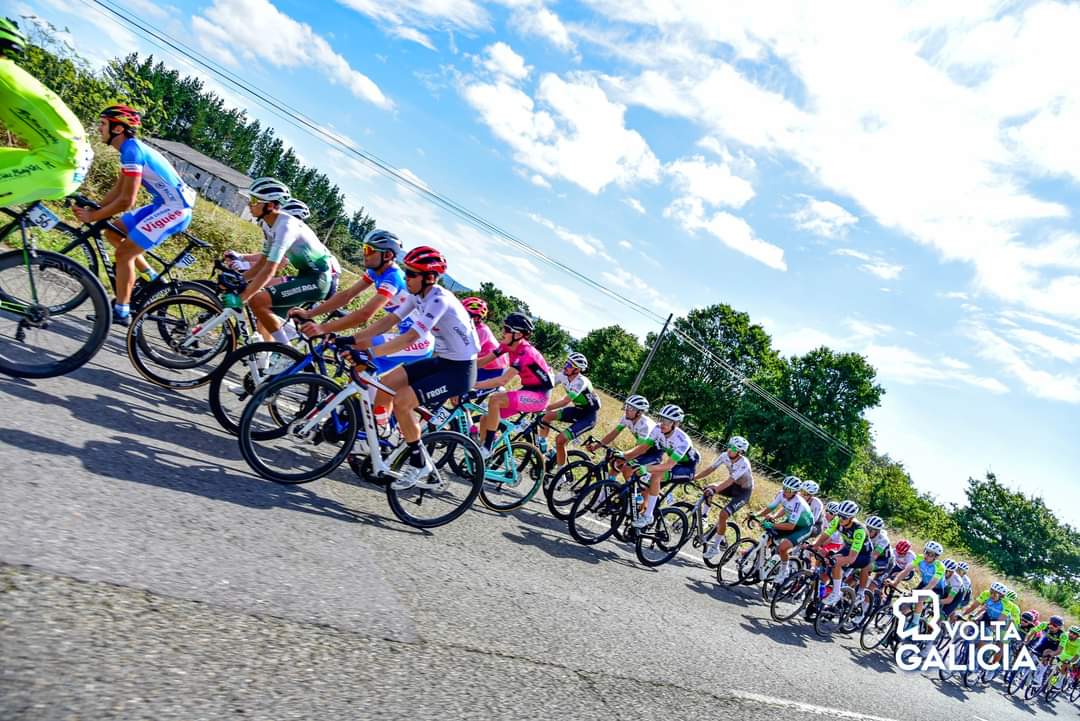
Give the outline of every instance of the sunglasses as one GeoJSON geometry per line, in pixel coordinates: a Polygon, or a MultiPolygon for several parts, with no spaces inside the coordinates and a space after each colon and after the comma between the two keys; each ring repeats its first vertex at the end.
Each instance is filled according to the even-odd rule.
{"type": "Polygon", "coordinates": [[[250,197],[248,203],[249,207],[254,206],[265,202],[253,197],[250,197]]]}
{"type": "Polygon", "coordinates": [[[412,278],[421,277],[425,273],[418,271],[406,267],[403,272],[407,278],[412,278]]]}

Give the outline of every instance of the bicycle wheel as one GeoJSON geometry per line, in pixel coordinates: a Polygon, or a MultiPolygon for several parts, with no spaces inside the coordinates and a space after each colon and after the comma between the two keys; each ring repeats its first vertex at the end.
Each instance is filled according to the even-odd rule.
{"type": "Polygon", "coordinates": [[[770,615],[776,622],[785,622],[793,618],[803,611],[813,598],[817,591],[817,585],[813,571],[803,571],[787,579],[775,592],[770,603],[770,615]]]}
{"type": "MultiPolygon", "coordinates": [[[[63,243],[57,244],[47,241],[44,235],[39,237],[38,241],[44,241],[49,244],[44,247],[51,247],[74,262],[86,268],[94,278],[101,282],[104,290],[108,278],[102,279],[98,257],[92,248],[90,239],[81,239],[63,232],[66,237],[63,243]]],[[[67,313],[84,303],[89,298],[86,290],[80,290],[69,300],[54,308],[53,313],[67,313]]],[[[106,289],[106,296],[108,301],[108,293],[106,289]]]]}
{"type": "Polygon", "coordinates": [[[100,282],[85,268],[66,256],[46,251],[35,251],[31,254],[17,250],[0,255],[0,372],[16,377],[45,378],[66,374],[84,365],[98,352],[106,340],[111,323],[111,311],[107,295],[100,282]],[[69,312],[53,313],[53,308],[67,308],[69,312]],[[76,297],[83,297],[83,303],[73,304],[76,297]]]}
{"type": "Polygon", "coordinates": [[[504,444],[499,446],[488,461],[488,467],[479,497],[484,505],[493,510],[504,512],[512,511],[525,505],[534,495],[542,484],[544,473],[544,458],[536,447],[523,441],[514,441],[509,448],[504,444]]]}
{"type": "Polygon", "coordinates": [[[1071,703],[1077,703],[1080,699],[1080,683],[1074,680],[1069,690],[1068,694],[1068,698],[1071,703]]]}
{"type": "Polygon", "coordinates": [[[868,651],[876,649],[890,637],[896,628],[896,618],[891,607],[886,605],[880,607],[872,613],[862,627],[860,634],[860,645],[863,649],[868,651]]]}
{"type": "Polygon", "coordinates": [[[826,637],[839,630],[844,624],[854,602],[854,590],[845,585],[841,590],[841,598],[834,604],[830,606],[822,603],[814,622],[815,633],[822,637],[826,637]]]}
{"type": "Polygon", "coordinates": [[[133,317],[127,336],[127,352],[133,366],[146,379],[160,386],[180,390],[195,388],[210,382],[212,375],[226,357],[237,346],[237,330],[232,322],[227,321],[197,338],[193,335],[222,311],[220,307],[201,295],[188,294],[166,297],[149,304],[133,317]]]}
{"type": "Polygon", "coordinates": [[[609,538],[624,521],[626,514],[626,488],[617,482],[605,480],[590,485],[583,489],[571,506],[569,517],[569,532],[576,541],[584,545],[591,545],[599,543],[609,538]]]}
{"type": "Polygon", "coordinates": [[[1032,672],[1030,668],[1024,668],[1012,673],[1006,685],[1006,693],[1009,695],[1022,695],[1031,680],[1032,672]]]}
{"type": "MultiPolygon", "coordinates": [[[[781,563],[777,563],[767,573],[761,584],[761,596],[763,601],[770,602],[775,591],[775,581],[785,564],[781,563]]],[[[794,574],[800,572],[802,568],[801,562],[797,559],[789,557],[786,564],[788,571],[785,581],[794,574]]]]}
{"type": "Polygon", "coordinates": [[[274,482],[285,484],[305,483],[327,475],[342,463],[354,445],[359,427],[360,409],[354,397],[347,398],[321,423],[302,435],[301,428],[306,420],[321,411],[343,388],[327,377],[303,373],[267,382],[256,391],[242,413],[237,434],[241,452],[246,462],[257,474],[274,482]]]}
{"type": "Polygon", "coordinates": [[[657,510],[653,524],[636,535],[635,552],[638,559],[644,566],[653,567],[662,565],[675,557],[689,532],[689,522],[685,513],[678,507],[670,506],[657,510]]]}
{"type": "Polygon", "coordinates": [[[583,489],[596,479],[597,474],[595,465],[590,461],[577,461],[563,466],[545,489],[545,498],[549,511],[553,517],[562,520],[567,520],[574,501],[583,489]]]}
{"type": "MultiPolygon", "coordinates": [[[[387,500],[392,511],[397,518],[408,525],[419,528],[431,528],[444,525],[458,518],[470,508],[480,493],[484,483],[484,465],[479,446],[467,436],[456,432],[443,430],[423,434],[421,442],[433,460],[447,455],[455,459],[455,463],[447,463],[436,469],[430,478],[409,489],[395,490],[392,483],[386,483],[387,500]]],[[[408,460],[408,453],[402,448],[390,463],[392,471],[399,471],[408,460]]]]}
{"type": "Polygon", "coordinates": [[[1052,704],[1061,693],[1063,681],[1063,679],[1059,674],[1050,679],[1046,685],[1045,694],[1045,699],[1048,704],[1052,704]]]}
{"type": "Polygon", "coordinates": [[[234,435],[238,432],[240,418],[248,401],[260,386],[271,379],[267,362],[273,362],[275,354],[287,357],[291,362],[299,362],[306,355],[293,347],[273,342],[259,342],[242,346],[228,355],[221,365],[212,375],[209,387],[208,400],[212,413],[223,429],[234,435]]]}
{"type": "Polygon", "coordinates": [[[757,568],[757,555],[760,551],[758,545],[765,542],[763,538],[755,542],[752,552],[741,557],[737,563],[737,570],[740,582],[745,585],[752,585],[758,583],[760,579],[757,568]]]}
{"type": "Polygon", "coordinates": [[[739,568],[746,557],[751,556],[756,545],[754,539],[741,539],[738,543],[729,546],[721,555],[716,567],[717,583],[726,587],[738,586],[741,582],[739,568]]]}

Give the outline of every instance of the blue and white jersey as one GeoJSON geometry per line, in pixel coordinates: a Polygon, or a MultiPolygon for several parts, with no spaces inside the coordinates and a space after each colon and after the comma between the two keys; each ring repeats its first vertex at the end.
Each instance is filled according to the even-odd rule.
{"type": "Polygon", "coordinates": [[[195,203],[195,192],[180,177],[174,168],[157,150],[135,138],[129,138],[120,147],[121,174],[132,176],[140,176],[142,186],[153,198],[153,204],[175,208],[192,208],[195,203]]]}
{"type": "MultiPolygon", "coordinates": [[[[365,275],[374,288],[377,294],[387,299],[384,309],[387,313],[397,314],[397,309],[403,304],[410,294],[407,290],[404,274],[396,264],[390,263],[380,271],[366,268],[365,275]]],[[[398,332],[402,334],[412,328],[413,322],[410,318],[403,318],[398,325],[398,332]]]]}

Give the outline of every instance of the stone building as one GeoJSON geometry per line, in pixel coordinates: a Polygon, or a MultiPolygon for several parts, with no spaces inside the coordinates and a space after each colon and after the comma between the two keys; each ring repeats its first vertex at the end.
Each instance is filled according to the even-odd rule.
{"type": "Polygon", "coordinates": [[[146,141],[160,151],[172,164],[188,185],[197,190],[199,194],[226,209],[240,216],[247,215],[247,199],[238,192],[249,187],[251,178],[181,143],[155,138],[151,138],[146,141]]]}

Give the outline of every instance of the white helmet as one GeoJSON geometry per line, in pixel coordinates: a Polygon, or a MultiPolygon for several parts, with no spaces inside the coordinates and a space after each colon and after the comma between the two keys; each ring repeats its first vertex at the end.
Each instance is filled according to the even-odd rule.
{"type": "Polygon", "coordinates": [[[866,528],[879,531],[884,529],[885,523],[881,517],[874,515],[867,517],[865,524],[866,528]]]}
{"type": "Polygon", "coordinates": [[[964,561],[960,561],[957,565],[957,569],[961,571],[967,572],[969,569],[969,564],[964,561]]]}
{"type": "Polygon", "coordinates": [[[804,481],[800,490],[808,493],[809,495],[814,496],[818,494],[820,490],[819,484],[817,482],[810,480],[804,481]]]}
{"type": "Polygon", "coordinates": [[[1003,584],[999,582],[994,582],[991,584],[990,591],[998,593],[1004,596],[1008,592],[1008,588],[1003,584]]]}
{"type": "Polygon", "coordinates": [[[253,180],[248,190],[242,193],[263,202],[275,201],[283,203],[290,198],[290,191],[287,185],[276,179],[271,177],[263,177],[253,180]]]}
{"type": "Polygon", "coordinates": [[[793,491],[797,492],[803,488],[803,481],[799,478],[795,476],[786,476],[783,480],[782,486],[784,490],[793,491]]]}
{"type": "Polygon", "coordinates": [[[679,406],[672,404],[667,404],[661,408],[658,414],[659,418],[672,421],[677,423],[682,421],[685,416],[684,411],[679,406]]]}
{"type": "Polygon", "coordinates": [[[859,506],[854,500],[845,500],[839,504],[837,514],[844,518],[851,518],[858,514],[859,510],[859,506]]]}
{"type": "Polygon", "coordinates": [[[924,547],[924,553],[933,553],[940,556],[943,552],[943,546],[939,543],[935,541],[927,541],[924,547]]]}
{"type": "Polygon", "coordinates": [[[643,396],[635,394],[628,397],[625,401],[625,406],[643,412],[647,412],[650,407],[648,400],[643,396]]]}
{"type": "Polygon", "coordinates": [[[748,441],[744,438],[740,436],[733,436],[728,442],[728,447],[736,449],[739,453],[744,454],[748,451],[749,445],[748,441]]]}
{"type": "Polygon", "coordinates": [[[293,198],[286,201],[281,207],[281,211],[298,219],[303,221],[309,218],[311,214],[309,207],[301,200],[293,198]]]}
{"type": "Polygon", "coordinates": [[[839,509],[840,504],[835,501],[829,501],[825,507],[825,511],[831,515],[836,515],[839,509]]]}
{"type": "Polygon", "coordinates": [[[566,359],[568,363],[583,372],[585,372],[588,368],[588,361],[585,355],[579,352],[571,352],[566,359]]]}
{"type": "Polygon", "coordinates": [[[944,567],[947,571],[955,571],[958,566],[957,562],[952,559],[943,559],[942,563],[944,567]]]}

